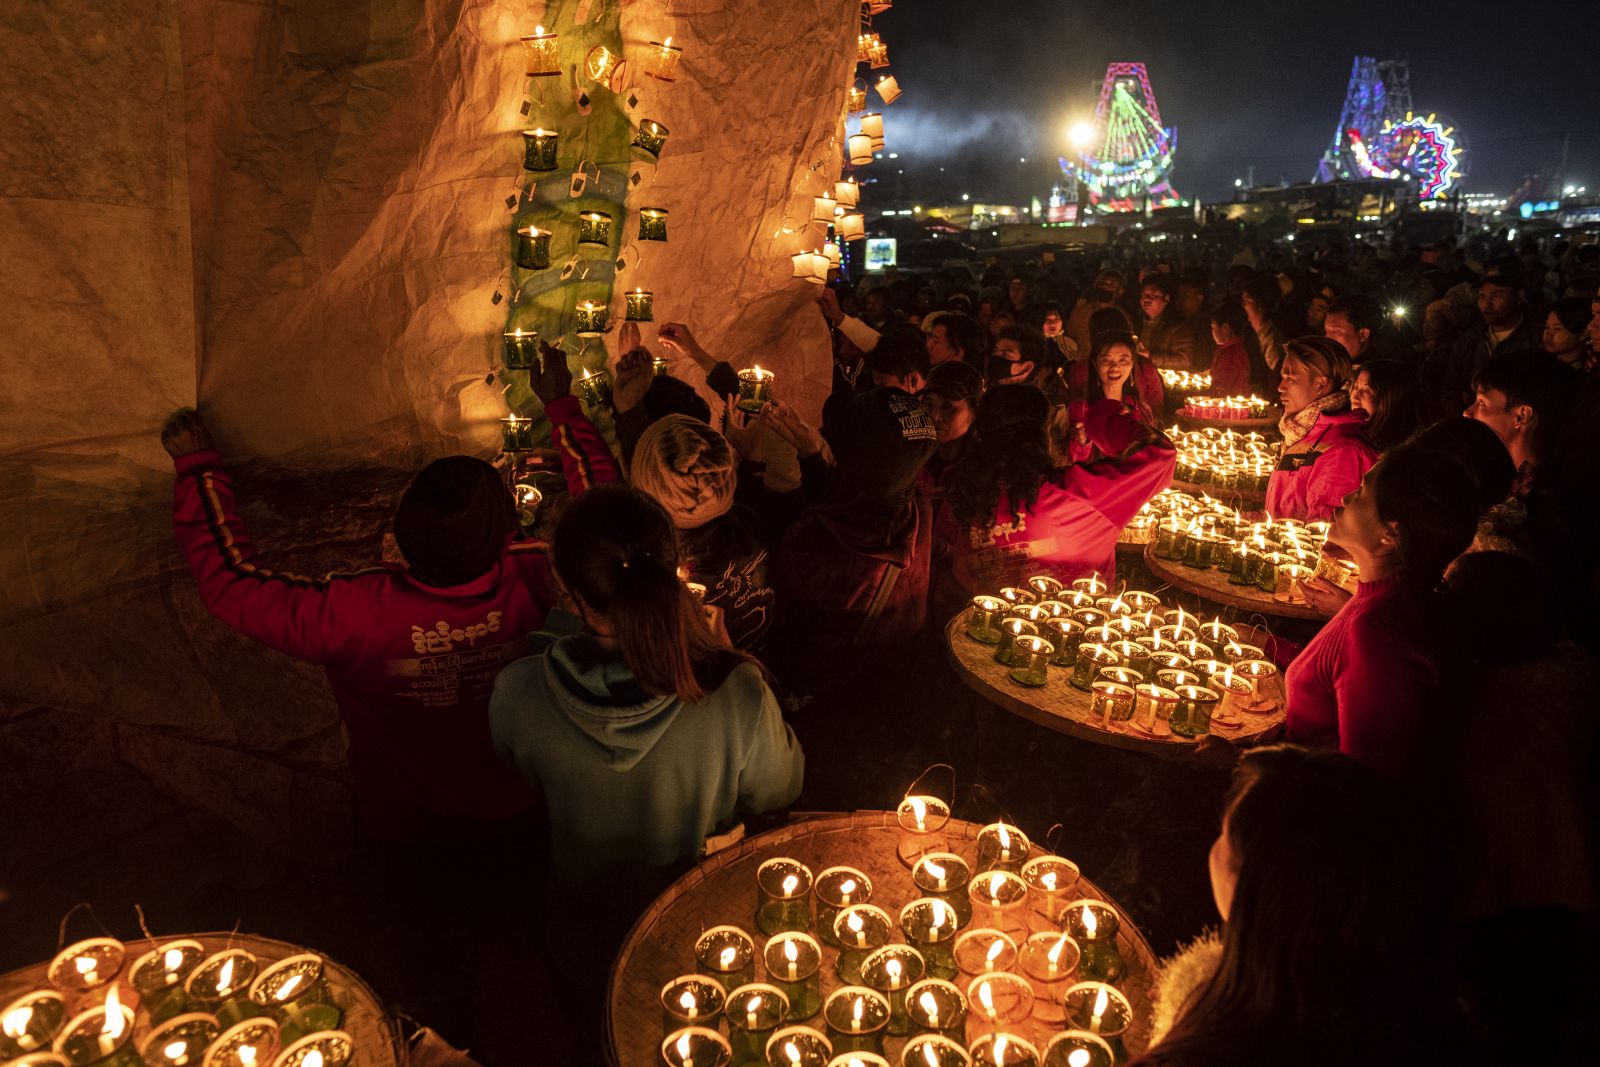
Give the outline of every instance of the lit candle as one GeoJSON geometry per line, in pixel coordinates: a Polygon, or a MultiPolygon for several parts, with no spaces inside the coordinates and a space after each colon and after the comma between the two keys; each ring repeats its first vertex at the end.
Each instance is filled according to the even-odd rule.
{"type": "Polygon", "coordinates": [[[1082,950],[1080,970],[1084,978],[1103,981],[1113,981],[1122,975],[1124,964],[1115,940],[1121,924],[1118,915],[1111,905],[1102,901],[1083,899],[1075,902],[1068,907],[1065,917],[1065,932],[1072,936],[1082,950]]]}
{"type": "Polygon", "coordinates": [[[749,413],[758,413],[771,401],[775,375],[770,371],[765,371],[759,365],[738,372],[739,388],[736,404],[739,409],[749,413]]]}
{"type": "Polygon", "coordinates": [[[864,215],[857,212],[845,212],[836,216],[834,223],[834,230],[839,239],[847,241],[859,240],[865,238],[864,215]]]}
{"type": "Polygon", "coordinates": [[[682,48],[672,45],[672,37],[668,36],[663,42],[651,41],[644,66],[645,74],[662,81],[671,82],[676,81],[677,71],[682,52],[682,48]]]}
{"type": "Polygon", "coordinates": [[[700,935],[695,944],[696,968],[698,973],[717,979],[724,989],[730,990],[750,982],[753,977],[756,951],[753,939],[743,930],[734,926],[723,925],[710,928],[700,935]]]}
{"type": "Polygon", "coordinates": [[[839,206],[835,196],[825,193],[814,197],[813,220],[826,223],[831,222],[835,216],[835,209],[839,206]]]}
{"type": "Polygon", "coordinates": [[[764,948],[764,963],[769,979],[785,996],[789,1004],[788,1019],[803,1020],[813,1017],[821,1008],[821,976],[822,948],[809,934],[791,931],[775,935],[764,948]]]}
{"type": "Polygon", "coordinates": [[[524,169],[529,172],[540,173],[556,170],[559,136],[558,132],[539,128],[535,128],[521,131],[525,142],[524,169]]]}
{"type": "Polygon", "coordinates": [[[622,58],[602,45],[594,45],[586,55],[584,67],[586,76],[596,83],[617,91],[622,88],[622,76],[625,69],[622,58]]]}
{"type": "Polygon", "coordinates": [[[859,184],[854,178],[845,178],[836,182],[834,186],[834,198],[839,206],[850,208],[856,207],[859,202],[859,184]]]}
{"type": "Polygon", "coordinates": [[[576,332],[582,337],[594,337],[602,335],[609,330],[609,310],[607,304],[591,300],[584,300],[577,303],[574,309],[576,332]]]}
{"type": "Polygon", "coordinates": [[[869,135],[858,133],[849,136],[847,142],[849,163],[858,166],[869,164],[873,161],[872,139],[869,135]]]}
{"type": "Polygon", "coordinates": [[[1112,1038],[1125,1033],[1132,1021],[1133,1015],[1130,1003],[1116,988],[1100,981],[1084,981],[1069,987],[1064,998],[1065,1015],[1069,1025],[1104,1038],[1112,1038]]]}
{"type": "Polygon", "coordinates": [[[508,452],[518,452],[531,450],[534,446],[532,420],[515,414],[511,414],[499,420],[502,432],[502,450],[508,452]]]}
{"type": "Polygon", "coordinates": [[[896,78],[892,75],[886,75],[879,79],[875,86],[885,106],[891,104],[898,98],[902,91],[899,87],[896,78]]]}
{"type": "Polygon", "coordinates": [[[667,223],[669,212],[665,209],[657,207],[647,207],[640,209],[638,235],[640,241],[667,242],[667,223]]]}
{"type": "Polygon", "coordinates": [[[544,230],[534,225],[529,225],[515,230],[515,263],[517,267],[527,270],[542,270],[550,267],[550,249],[551,231],[544,230]]]}
{"type": "Polygon", "coordinates": [[[633,141],[632,146],[640,149],[653,159],[659,158],[669,132],[666,127],[651,119],[644,119],[640,124],[633,141]]]}
{"type": "Polygon", "coordinates": [[[626,321],[643,322],[653,321],[653,292],[637,288],[633,291],[625,294],[626,308],[626,321]]]}
{"type": "Polygon", "coordinates": [[[583,245],[609,246],[613,222],[612,216],[608,213],[596,210],[587,210],[579,213],[579,233],[578,244],[583,245]]]}
{"type": "Polygon", "coordinates": [[[838,989],[827,998],[823,1013],[826,1032],[836,1055],[849,1052],[866,1052],[881,1055],[890,1012],[888,1000],[875,990],[860,985],[850,985],[838,989]]]}
{"type": "Polygon", "coordinates": [[[890,941],[896,929],[895,924],[884,910],[872,904],[852,904],[838,913],[834,925],[836,938],[841,946],[834,971],[841,982],[854,985],[862,984],[861,969],[867,956],[890,941]]]}
{"type": "Polygon", "coordinates": [[[544,27],[536,26],[535,34],[519,38],[525,53],[528,76],[535,77],[557,76],[560,72],[559,59],[557,48],[558,36],[555,32],[546,33],[544,27]]]}
{"type": "Polygon", "coordinates": [[[873,889],[872,881],[864,872],[849,866],[833,866],[825,869],[817,875],[813,891],[816,899],[816,926],[823,941],[837,948],[833,927],[839,912],[852,904],[870,902],[873,889]]]}
{"type": "Polygon", "coordinates": [[[701,1026],[684,1028],[668,1035],[661,1045],[660,1054],[662,1062],[669,1067],[721,1067],[732,1060],[732,1048],[728,1041],[714,1029],[701,1026]]]}
{"type": "Polygon", "coordinates": [[[664,1032],[671,1033],[688,1026],[715,1026],[727,999],[724,988],[718,980],[697,974],[678,976],[663,986],[659,998],[663,1011],[664,1032]]]}
{"type": "Polygon", "coordinates": [[[1054,1034],[1045,1048],[1045,1063],[1053,1067],[1113,1067],[1115,1056],[1112,1046],[1103,1038],[1096,1034],[1074,1029],[1054,1034]]]}

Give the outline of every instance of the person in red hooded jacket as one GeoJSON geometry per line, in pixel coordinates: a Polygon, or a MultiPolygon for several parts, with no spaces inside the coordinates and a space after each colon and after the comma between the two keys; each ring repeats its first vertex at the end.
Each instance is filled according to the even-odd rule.
{"type": "MultiPolygon", "coordinates": [[[[391,564],[313,579],[263,567],[239,516],[232,485],[204,422],[192,411],[170,419],[161,437],[175,464],[174,531],[209,611],[228,626],[284,654],[324,666],[347,730],[360,824],[371,837],[410,840],[444,838],[522,814],[538,804],[538,795],[494,756],[486,711],[496,678],[503,666],[530,652],[525,638],[541,627],[558,596],[545,544],[514,538],[514,505],[498,471],[481,459],[457,455],[432,462],[418,474],[400,501],[394,524],[396,541],[409,566],[391,564]]],[[[551,423],[571,494],[620,477],[613,456],[570,392],[571,376],[562,353],[546,347],[533,383],[551,423]]]]}
{"type": "Polygon", "coordinates": [[[1064,581],[1098,572],[1104,578],[1114,573],[1116,538],[1140,507],[1170,482],[1176,461],[1173,446],[1160,431],[1141,422],[1121,401],[1105,399],[1086,409],[1084,431],[1102,458],[1059,468],[1052,464],[1046,428],[1047,402],[1041,391],[1028,385],[1000,385],[984,394],[966,451],[951,471],[937,532],[949,544],[955,578],[970,592],[979,593],[1014,584],[1033,573],[1049,573],[1064,581]]]}
{"type": "Polygon", "coordinates": [[[1281,382],[1278,390],[1286,412],[1278,424],[1284,440],[1278,468],[1270,476],[1265,506],[1271,516],[1309,521],[1329,520],[1344,498],[1359,487],[1363,477],[1379,456],[1364,432],[1365,413],[1352,410],[1347,388],[1351,375],[1351,359],[1341,343],[1324,336],[1310,336],[1286,343],[1280,367],[1281,382]]]}

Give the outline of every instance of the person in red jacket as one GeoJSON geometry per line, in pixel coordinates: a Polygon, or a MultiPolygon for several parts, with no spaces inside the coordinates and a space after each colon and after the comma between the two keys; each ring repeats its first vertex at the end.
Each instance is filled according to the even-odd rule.
{"type": "MultiPolygon", "coordinates": [[[[529,652],[526,636],[540,627],[558,595],[544,543],[514,539],[514,506],[497,470],[483,460],[457,455],[432,462],[418,474],[400,501],[394,524],[396,541],[409,566],[390,564],[313,579],[263,567],[239,517],[233,487],[203,420],[195,412],[181,412],[163,429],[162,442],[176,462],[174,529],[208,611],[230,627],[284,654],[324,666],[346,727],[361,827],[374,837],[412,840],[458,834],[521,814],[538,804],[537,794],[493,755],[486,711],[496,677],[503,666],[529,652]]],[[[600,435],[583,415],[562,353],[546,347],[533,385],[546,410],[571,493],[618,479],[618,467],[600,435]]]]}
{"type": "Polygon", "coordinates": [[[967,451],[952,469],[937,530],[950,547],[955,578],[972,594],[1016,584],[1032,573],[1049,573],[1064,581],[1098,572],[1104,578],[1115,572],[1115,546],[1119,533],[1140,507],[1171,481],[1176,454],[1163,433],[1138,421],[1118,400],[1102,400],[1086,410],[1085,433],[1103,458],[1058,468],[1051,463],[1045,423],[1048,402],[1038,389],[1020,384],[993,387],[982,400],[967,451]]]}
{"type": "MultiPolygon", "coordinates": [[[[1255,334],[1242,307],[1234,301],[1227,301],[1217,307],[1210,316],[1211,338],[1217,347],[1211,358],[1209,372],[1211,379],[1210,395],[1218,397],[1251,396],[1265,374],[1258,373],[1259,356],[1254,360],[1248,346],[1255,341],[1255,334]]],[[[1264,364],[1259,369],[1264,372],[1264,364]]]]}
{"type": "Polygon", "coordinates": [[[1364,413],[1352,411],[1346,388],[1351,376],[1351,362],[1345,348],[1331,337],[1309,336],[1287,343],[1279,369],[1281,376],[1279,391],[1286,412],[1278,424],[1284,440],[1279,465],[1270,477],[1265,506],[1271,516],[1309,521],[1327,520],[1348,494],[1354,491],[1379,455],[1364,433],[1364,413]]]}
{"type": "Polygon", "coordinates": [[[1135,377],[1138,360],[1139,339],[1130,332],[1106,332],[1096,335],[1092,354],[1088,362],[1091,372],[1082,390],[1068,406],[1069,441],[1068,458],[1075,463],[1091,459],[1101,454],[1089,440],[1085,426],[1086,413],[1101,400],[1110,399],[1120,403],[1126,412],[1148,427],[1156,427],[1156,418],[1135,377]]]}

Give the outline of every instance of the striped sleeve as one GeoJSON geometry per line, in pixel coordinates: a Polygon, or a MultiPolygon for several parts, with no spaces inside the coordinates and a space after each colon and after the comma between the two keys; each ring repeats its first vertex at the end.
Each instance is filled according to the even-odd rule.
{"type": "Polygon", "coordinates": [[[178,458],[174,495],[174,530],[208,611],[231,628],[287,655],[324,664],[354,637],[336,619],[336,589],[353,581],[388,581],[384,569],[316,578],[268,569],[258,564],[255,550],[239,516],[231,482],[216,453],[206,450],[178,458]]]}
{"type": "Polygon", "coordinates": [[[578,398],[571,395],[557,399],[546,406],[545,412],[551,423],[552,442],[560,456],[570,495],[576,496],[596,485],[619,481],[621,477],[619,466],[605,439],[583,413],[578,398]]]}

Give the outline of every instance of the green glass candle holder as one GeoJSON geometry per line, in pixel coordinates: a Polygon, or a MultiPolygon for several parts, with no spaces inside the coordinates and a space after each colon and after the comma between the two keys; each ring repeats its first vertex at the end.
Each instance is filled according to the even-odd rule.
{"type": "Polygon", "coordinates": [[[973,596],[969,606],[965,631],[968,637],[982,644],[998,645],[1002,638],[1000,624],[1005,617],[1009,606],[1006,602],[996,597],[984,595],[973,596]]]}
{"type": "Polygon", "coordinates": [[[275,1020],[264,1016],[248,1019],[224,1028],[220,1036],[208,1047],[204,1064],[208,1067],[257,1067],[261,1064],[275,1063],[275,1058],[281,1043],[279,1026],[275,1020]]]}
{"type": "Polygon", "coordinates": [[[625,300],[626,308],[625,315],[626,321],[635,322],[646,322],[653,321],[653,292],[639,289],[625,293],[625,300]]]}
{"type": "Polygon", "coordinates": [[[575,330],[581,337],[592,338],[605,334],[609,328],[609,307],[604,303],[591,300],[582,300],[574,306],[575,330]]]}
{"type": "Polygon", "coordinates": [[[959,928],[958,918],[954,909],[946,900],[938,897],[921,897],[901,908],[899,919],[901,931],[908,944],[920,953],[925,963],[926,974],[933,977],[947,979],[955,977],[958,973],[953,956],[953,943],[959,928]]]}
{"type": "Polygon", "coordinates": [[[748,413],[759,413],[771,400],[776,375],[757,366],[738,372],[739,387],[736,405],[739,409],[748,413]]]}
{"type": "Polygon", "coordinates": [[[1016,963],[1018,952],[1016,940],[1004,932],[996,929],[981,927],[963,930],[958,934],[953,950],[960,976],[971,978],[990,973],[1007,971],[1016,963]]]}
{"type": "Polygon", "coordinates": [[[809,934],[791,931],[776,935],[768,941],[762,953],[768,982],[783,993],[789,1005],[788,1020],[798,1022],[811,1019],[820,1011],[822,1003],[821,980],[822,948],[809,934]]]}
{"type": "Polygon", "coordinates": [[[0,1013],[0,1062],[30,1053],[48,1051],[66,1023],[68,1011],[65,999],[60,993],[48,990],[38,990],[14,999],[0,1013]]]}
{"type": "Polygon", "coordinates": [[[631,146],[641,150],[653,159],[658,159],[669,132],[666,127],[651,119],[643,119],[636,132],[631,146]]]}
{"type": "Polygon", "coordinates": [[[958,929],[966,926],[971,920],[970,900],[966,891],[971,874],[971,868],[967,861],[957,855],[947,852],[930,852],[919,858],[912,867],[912,880],[918,891],[925,897],[938,897],[954,909],[958,929]]]}
{"type": "Polygon", "coordinates": [[[141,1044],[141,1054],[146,1064],[173,1065],[201,1065],[205,1052],[220,1035],[221,1029],[215,1017],[205,1013],[186,1013],[175,1016],[154,1028],[141,1044]]]}
{"type": "Polygon", "coordinates": [[[1080,645],[1075,663],[1075,669],[1069,684],[1083,691],[1088,691],[1101,668],[1120,665],[1121,659],[1116,652],[1099,643],[1086,641],[1080,645]]]}
{"type": "Polygon", "coordinates": [[[1156,527],[1153,552],[1157,558],[1170,561],[1181,557],[1186,539],[1184,528],[1176,522],[1164,522],[1156,527]]]}
{"type": "Polygon", "coordinates": [[[1013,616],[1009,616],[1002,620],[999,627],[1001,635],[995,651],[994,659],[1003,666],[1010,667],[1017,666],[1022,658],[1016,649],[1018,639],[1025,636],[1039,636],[1039,627],[1036,623],[1013,616]]]}
{"type": "Polygon", "coordinates": [[[1049,640],[1054,650],[1049,662],[1052,666],[1070,668],[1075,666],[1078,648],[1082,641],[1086,627],[1071,618],[1058,618],[1046,619],[1043,628],[1043,636],[1049,640]]]}
{"type": "Polygon", "coordinates": [[[981,828],[976,836],[976,860],[975,871],[980,874],[995,871],[1019,872],[1029,856],[1031,843],[1027,835],[1017,826],[998,820],[981,828]]]}
{"type": "Polygon", "coordinates": [[[839,981],[848,985],[859,985],[862,980],[861,968],[864,961],[872,952],[888,943],[894,935],[895,927],[887,912],[872,904],[856,904],[843,909],[836,918],[834,933],[840,947],[835,966],[835,974],[839,981]]]}
{"type": "Polygon", "coordinates": [[[135,1017],[134,1009],[119,1003],[108,1003],[91,1007],[68,1021],[54,1042],[52,1052],[65,1058],[72,1067],[142,1067],[143,1062],[133,1040],[135,1017]]]}
{"type": "Polygon", "coordinates": [[[640,209],[638,235],[640,241],[666,242],[668,238],[667,233],[668,212],[665,208],[647,207],[640,209]]]}
{"type": "MultiPolygon", "coordinates": [[[[831,947],[839,947],[833,926],[840,911],[853,904],[870,902],[873,889],[871,878],[857,868],[838,865],[825,869],[817,874],[813,888],[815,904],[815,925],[819,938],[831,947]]],[[[917,820],[913,811],[906,813],[913,818],[913,827],[919,821],[924,828],[920,834],[928,834],[930,810],[924,798],[921,819],[917,820]]],[[[948,820],[947,810],[939,825],[948,820]]]]}
{"type": "Polygon", "coordinates": [[[1029,688],[1041,688],[1047,685],[1049,680],[1049,665],[1055,653],[1054,646],[1042,637],[1033,635],[1017,637],[1013,644],[1011,655],[1014,665],[1008,670],[1008,675],[1013,682],[1029,688]]]}
{"type": "Polygon", "coordinates": [[[1228,568],[1228,580],[1231,585],[1253,585],[1255,574],[1255,559],[1247,545],[1241,544],[1236,547],[1231,555],[1228,568]]]}
{"type": "Polygon", "coordinates": [[[543,230],[536,226],[519,227],[515,232],[514,261],[517,267],[527,270],[544,270],[550,267],[550,251],[551,231],[543,230]]]}
{"type": "MultiPolygon", "coordinates": [[[[897,858],[908,867],[913,867],[926,853],[947,851],[949,845],[942,833],[951,815],[949,802],[941,797],[925,793],[910,793],[897,805],[896,819],[902,833],[896,847],[897,858]]],[[[843,901],[839,906],[850,903],[864,902],[864,900],[843,901]]]]}
{"type": "Polygon", "coordinates": [[[891,1036],[903,1036],[912,1032],[912,1022],[906,1011],[907,993],[910,987],[926,975],[926,963],[919,951],[910,945],[887,945],[875,951],[864,960],[862,966],[863,984],[879,992],[889,1002],[890,1014],[885,1030],[891,1036]]]}
{"type": "Polygon", "coordinates": [[[1277,571],[1280,564],[1284,562],[1286,558],[1283,553],[1273,551],[1255,556],[1255,584],[1262,591],[1268,593],[1275,593],[1277,586],[1277,571]]]}
{"type": "Polygon", "coordinates": [[[1174,692],[1176,699],[1172,703],[1170,714],[1170,727],[1175,735],[1191,738],[1198,738],[1209,734],[1211,720],[1220,700],[1220,694],[1214,689],[1198,686],[1186,686],[1174,692]]]}
{"type": "Polygon", "coordinates": [[[974,877],[968,886],[968,893],[972,903],[974,920],[980,927],[1002,931],[1015,942],[1027,935],[1026,903],[1028,894],[1026,884],[1018,873],[1009,870],[991,869],[974,877]]]}
{"type": "Polygon", "coordinates": [[[587,210],[579,213],[579,236],[578,241],[579,245],[602,246],[609,247],[613,225],[613,217],[608,213],[596,210],[587,210]]]}
{"type": "Polygon", "coordinates": [[[1082,953],[1080,961],[1080,976],[1087,980],[1111,982],[1120,978],[1124,971],[1124,962],[1117,944],[1117,935],[1120,928],[1120,917],[1114,907],[1106,902],[1085,898],[1068,905],[1064,920],[1064,929],[1078,944],[1082,953]]]}
{"type": "Polygon", "coordinates": [[[696,972],[715,979],[727,990],[752,982],[754,977],[756,950],[755,942],[748,933],[734,925],[718,925],[710,928],[701,934],[695,943],[696,972]]]}
{"type": "Polygon", "coordinates": [[[958,1039],[960,1035],[933,1034],[918,1035],[908,1041],[902,1053],[899,1067],[971,1067],[972,1062],[964,1042],[958,1039]]]}
{"type": "Polygon", "coordinates": [[[883,1055],[890,1009],[887,999],[873,989],[859,985],[848,985],[837,990],[826,999],[823,1012],[826,1034],[837,1054],[849,1052],[865,1052],[883,1055]]]}
{"type": "Polygon", "coordinates": [[[1114,1067],[1116,1057],[1113,1048],[1103,1037],[1081,1030],[1068,1030],[1052,1035],[1044,1051],[1044,1067],[1114,1067]]]}
{"type": "Polygon", "coordinates": [[[1075,984],[1068,989],[1064,997],[1065,1016],[1070,1027],[1095,1035],[1108,1042],[1125,1033],[1133,1022],[1133,1009],[1125,996],[1111,984],[1096,980],[1087,980],[1075,984]]]}
{"type": "Polygon", "coordinates": [[[1008,972],[995,972],[977,976],[970,982],[966,991],[968,1006],[967,1035],[971,1048],[980,1035],[1013,1031],[1023,1025],[1032,1014],[1036,996],[1031,982],[1021,975],[1008,972]]]}
{"type": "Polygon", "coordinates": [[[1057,930],[1066,905],[1081,876],[1078,865],[1065,858],[1055,855],[1045,855],[1030,859],[1023,866],[1020,872],[1028,888],[1029,897],[1030,929],[1057,930]]]}
{"type": "Polygon", "coordinates": [[[1135,694],[1132,686],[1102,679],[1094,682],[1091,687],[1091,697],[1090,718],[1109,722],[1125,722],[1132,718],[1135,701],[1135,694]]]}
{"type": "Polygon", "coordinates": [[[64,948],[53,958],[46,971],[47,980],[52,987],[69,996],[74,996],[102,986],[114,980],[121,974],[126,958],[126,949],[119,940],[108,937],[98,937],[79,941],[64,948]]]}
{"type": "Polygon", "coordinates": [[[1149,678],[1153,672],[1153,668],[1150,650],[1145,646],[1135,641],[1123,639],[1113,642],[1108,647],[1120,657],[1122,666],[1143,678],[1149,678]]]}
{"type": "Polygon", "coordinates": [[[1006,1031],[999,1031],[979,1036],[970,1047],[972,1067],[1040,1067],[1041,1060],[1038,1048],[1022,1036],[1006,1031]]]}
{"type": "Polygon", "coordinates": [[[1135,686],[1136,697],[1133,724],[1148,733],[1157,733],[1157,724],[1168,725],[1179,701],[1178,694],[1153,682],[1145,682],[1135,686]]]}
{"type": "Polygon", "coordinates": [[[532,419],[513,414],[499,419],[502,435],[502,450],[506,452],[519,452],[532,450],[534,446],[532,419]]]}
{"type": "Polygon", "coordinates": [[[259,962],[254,955],[242,949],[228,949],[213,954],[198,964],[185,980],[184,988],[189,1002],[194,1008],[214,1014],[224,1030],[260,1014],[245,995],[259,970],[259,962]]]}
{"type": "Polygon", "coordinates": [[[730,991],[724,1013],[732,1055],[732,1067],[749,1064],[764,1067],[767,1042],[788,1020],[789,1004],[782,991],[767,983],[753,983],[730,991]]]}
{"type": "Polygon", "coordinates": [[[1053,576],[1046,574],[1029,576],[1024,583],[1027,588],[1042,600],[1054,599],[1067,588],[1065,583],[1053,576]]]}
{"type": "Polygon", "coordinates": [[[557,132],[541,129],[522,130],[525,146],[523,167],[526,171],[540,173],[556,170],[559,136],[557,132]]]}
{"type": "Polygon", "coordinates": [[[942,1035],[956,1037],[963,1033],[967,1012],[966,999],[960,988],[951,981],[936,977],[924,979],[914,984],[906,993],[906,1009],[913,1033],[942,1035]]]}
{"type": "Polygon", "coordinates": [[[780,1028],[768,1039],[765,1050],[764,1067],[827,1067],[834,1059],[832,1044],[824,1034],[810,1027],[795,1025],[780,1028]]]}
{"type": "Polygon", "coordinates": [[[1034,985],[1036,996],[1034,1016],[1041,1021],[1054,1025],[1063,1022],[1061,995],[1077,971],[1082,951],[1068,934],[1057,929],[1034,932],[1019,949],[1019,969],[1034,985]]]}
{"type": "Polygon", "coordinates": [[[769,936],[786,931],[808,932],[812,926],[812,902],[813,874],[805,864],[788,857],[777,857],[765,861],[758,867],[756,877],[757,892],[756,925],[761,932],[769,936]]]}
{"type": "Polygon", "coordinates": [[[683,1028],[666,1036],[660,1047],[660,1061],[668,1067],[731,1067],[733,1052],[728,1040],[713,1028],[696,1026],[683,1028]]]}
{"type": "Polygon", "coordinates": [[[503,333],[503,366],[509,370],[532,370],[538,366],[538,353],[539,335],[533,331],[525,330],[520,326],[503,333]]]}
{"type": "Polygon", "coordinates": [[[1032,605],[1038,603],[1042,597],[1031,588],[1013,586],[1001,588],[998,592],[998,597],[1013,607],[1032,605]]]}
{"type": "Polygon", "coordinates": [[[713,1029],[717,1027],[726,1003],[726,990],[716,978],[700,974],[681,975],[666,983],[659,994],[663,1015],[663,1032],[669,1035],[685,1028],[699,1026],[713,1029]]]}
{"type": "Polygon", "coordinates": [[[346,1032],[335,1030],[312,1033],[290,1042],[274,1063],[274,1067],[309,1067],[313,1064],[323,1067],[345,1067],[354,1056],[355,1046],[352,1037],[346,1032]]]}
{"type": "Polygon", "coordinates": [[[663,356],[657,355],[652,357],[652,377],[659,377],[667,376],[671,373],[668,359],[663,356]]]}
{"type": "Polygon", "coordinates": [[[342,1011],[335,1003],[326,979],[324,959],[314,954],[306,953],[290,956],[263,969],[250,987],[249,1000],[264,1011],[272,1014],[280,1023],[282,1042],[290,1045],[313,1033],[335,1031],[343,1021],[342,1011]]]}

